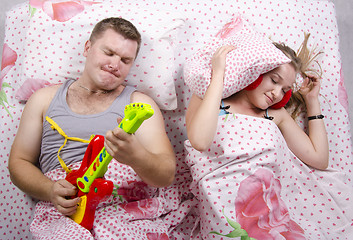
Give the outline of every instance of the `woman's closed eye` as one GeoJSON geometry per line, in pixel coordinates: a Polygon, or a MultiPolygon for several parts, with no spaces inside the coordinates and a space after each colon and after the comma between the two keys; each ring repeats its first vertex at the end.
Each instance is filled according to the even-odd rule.
{"type": "MultiPolygon", "coordinates": [[[[285,94],[292,88],[282,88],[282,93],[285,94]]],[[[272,83],[276,85],[278,84],[278,80],[277,82],[274,78],[271,78],[272,83]]]]}

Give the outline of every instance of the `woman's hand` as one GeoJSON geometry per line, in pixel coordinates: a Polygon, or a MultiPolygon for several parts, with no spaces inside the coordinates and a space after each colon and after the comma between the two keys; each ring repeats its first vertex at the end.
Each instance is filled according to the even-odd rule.
{"type": "Polygon", "coordinates": [[[304,80],[304,81],[299,91],[300,93],[303,97],[306,103],[307,103],[311,101],[309,100],[318,99],[319,94],[321,85],[320,79],[319,81],[318,77],[312,75],[308,75],[304,80]]]}
{"type": "MultiPolygon", "coordinates": [[[[226,45],[218,48],[215,52],[211,60],[212,68],[212,75],[216,75],[220,74],[223,75],[225,70],[226,64],[226,57],[228,53],[236,48],[235,46],[230,45],[226,45]]],[[[221,79],[223,79],[222,77],[221,79]]]]}

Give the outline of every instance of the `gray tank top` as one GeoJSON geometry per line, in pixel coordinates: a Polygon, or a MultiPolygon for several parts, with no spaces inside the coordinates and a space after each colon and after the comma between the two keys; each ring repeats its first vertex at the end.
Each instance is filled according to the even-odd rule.
{"type": "MultiPolygon", "coordinates": [[[[130,104],[130,99],[131,95],[136,89],[130,86],[126,86],[122,93],[120,94],[106,111],[97,114],[89,115],[80,115],[71,111],[66,101],[66,97],[68,88],[75,80],[68,80],[59,88],[50,105],[47,111],[46,116],[50,117],[65,132],[68,137],[77,137],[82,139],[89,140],[91,135],[105,135],[108,130],[111,130],[117,126],[117,118],[119,117],[123,118],[125,105],[130,104]]],[[[43,124],[43,128],[41,148],[41,152],[39,160],[40,167],[43,173],[50,171],[59,167],[61,167],[57,155],[59,148],[63,145],[65,138],[51,128],[51,124],[44,120],[43,124]]],[[[82,161],[85,152],[88,145],[88,143],[68,140],[66,144],[59,154],[67,166],[76,162],[82,161]]]]}

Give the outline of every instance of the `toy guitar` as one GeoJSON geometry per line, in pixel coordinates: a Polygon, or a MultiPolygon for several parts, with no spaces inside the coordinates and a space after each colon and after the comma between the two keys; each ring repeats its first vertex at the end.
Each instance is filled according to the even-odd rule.
{"type": "MultiPolygon", "coordinates": [[[[81,198],[81,201],[78,206],[76,213],[70,216],[77,223],[89,230],[91,230],[93,226],[93,222],[96,208],[100,201],[106,196],[112,194],[114,185],[111,181],[103,179],[103,177],[112,158],[107,152],[104,146],[104,137],[100,135],[96,135],[90,142],[86,150],[83,160],[79,169],[77,170],[73,170],[66,176],[66,180],[78,188],[77,196],[81,198]]],[[[135,132],[145,120],[149,118],[155,113],[149,104],[139,103],[132,103],[124,107],[124,112],[125,116],[119,125],[124,131],[131,134],[135,132]]]]}

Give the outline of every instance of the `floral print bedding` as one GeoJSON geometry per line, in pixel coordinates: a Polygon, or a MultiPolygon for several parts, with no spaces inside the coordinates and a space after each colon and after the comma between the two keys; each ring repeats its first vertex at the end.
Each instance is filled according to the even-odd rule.
{"type": "Polygon", "coordinates": [[[332,169],[323,174],[324,180],[316,175],[316,170],[307,166],[291,153],[278,127],[270,120],[237,114],[220,116],[216,135],[210,148],[204,152],[200,152],[192,148],[189,141],[185,141],[186,153],[186,162],[190,168],[193,179],[190,189],[200,203],[198,207],[200,214],[200,235],[202,239],[213,239],[215,235],[223,239],[241,237],[245,239],[345,239],[353,234],[353,208],[350,203],[353,196],[353,190],[345,181],[339,182],[345,175],[336,171],[337,177],[336,182],[331,182],[332,169]],[[339,185],[346,190],[343,193],[332,185],[339,185]]]}
{"type": "MultiPolygon", "coordinates": [[[[89,1],[67,0],[24,0],[23,4],[16,5],[7,14],[6,18],[0,81],[0,177],[1,181],[0,196],[0,236],[4,239],[32,239],[31,229],[41,229],[36,221],[48,221],[37,216],[40,211],[50,213],[62,221],[57,225],[67,224],[69,233],[74,228],[89,239],[104,235],[104,231],[114,235],[113,227],[101,228],[98,224],[105,224],[100,216],[106,209],[121,223],[110,222],[114,227],[144,229],[145,239],[247,239],[255,238],[282,239],[304,238],[311,239],[348,239],[351,223],[351,196],[353,164],[353,156],[347,96],[341,66],[339,48],[339,37],[334,6],[331,1],[301,0],[280,0],[266,1],[226,0],[222,1],[202,0],[149,1],[145,0],[95,0],[89,1]],[[174,101],[167,106],[172,110],[163,110],[166,130],[177,155],[177,171],[175,181],[171,186],[153,193],[149,201],[135,201],[127,196],[124,203],[114,196],[100,207],[96,233],[90,235],[64,217],[55,215],[51,207],[42,203],[35,209],[36,201],[21,191],[11,183],[7,166],[11,145],[17,130],[25,102],[20,100],[28,98],[35,90],[53,83],[47,76],[23,78],[24,66],[29,64],[31,71],[40,66],[39,61],[28,61],[30,46],[26,45],[30,19],[41,16],[52,23],[61,23],[70,28],[70,23],[78,16],[99,6],[101,2],[108,3],[132,13],[137,7],[149,10],[141,12],[141,16],[157,9],[182,17],[184,24],[177,25],[178,32],[167,36],[173,53],[168,59],[169,82],[161,85],[169,89],[162,92],[174,101]],[[221,140],[208,157],[212,158],[211,162],[201,154],[202,163],[184,150],[184,142],[187,138],[184,118],[191,92],[184,82],[183,70],[186,60],[236,16],[238,12],[250,20],[250,24],[275,41],[283,41],[297,50],[303,37],[303,32],[311,32],[312,45],[317,44],[325,52],[319,60],[324,72],[320,99],[330,145],[330,165],[327,171],[315,171],[305,166],[289,152],[279,135],[272,136],[284,157],[267,158],[262,151],[252,158],[244,154],[253,152],[247,149],[242,156],[243,160],[238,159],[231,150],[239,150],[238,143],[221,140]],[[222,154],[221,146],[229,152],[229,158],[215,157],[215,152],[222,154]],[[159,217],[154,221],[141,219],[147,216],[159,217]],[[122,219],[132,219],[134,215],[138,220],[123,223],[122,219]],[[209,223],[207,217],[218,221],[209,223]],[[212,198],[200,193],[211,193],[212,198]],[[225,162],[218,165],[217,158],[225,162]],[[260,166],[255,163],[261,158],[260,166]],[[18,91],[22,87],[27,91],[18,91]],[[239,172],[240,166],[245,169],[239,172]],[[202,209],[212,209],[207,212],[202,209]],[[215,198],[213,202],[206,202],[215,198]]],[[[240,121],[231,117],[224,124],[224,129],[234,130],[231,121],[240,121]]],[[[125,189],[134,186],[142,187],[136,179],[132,182],[124,181],[125,189]]],[[[51,54],[43,66],[60,59],[51,54]]],[[[254,142],[257,149],[269,150],[269,146],[260,146],[254,142]]],[[[53,36],[52,31],[40,36],[47,39],[53,36]]],[[[78,29],[72,29],[72,34],[65,36],[69,40],[78,29]]],[[[305,130],[305,120],[299,119],[299,123],[305,130]]],[[[274,126],[266,121],[265,126],[273,130],[274,126]]],[[[148,78],[149,83],[158,79],[159,74],[154,78],[148,78]]],[[[54,226],[50,229],[43,227],[43,231],[55,231],[54,226]]],[[[247,119],[243,124],[252,123],[253,119],[247,119]]],[[[259,127],[260,119],[255,119],[255,125],[259,127]]],[[[119,195],[127,195],[126,190],[119,195]]],[[[273,156],[273,151],[266,154],[273,156]]]]}

